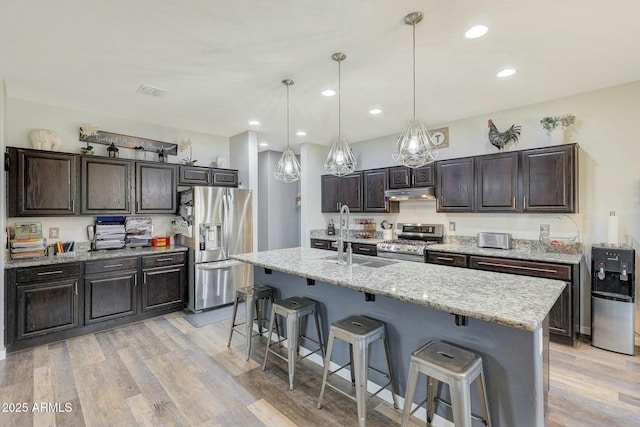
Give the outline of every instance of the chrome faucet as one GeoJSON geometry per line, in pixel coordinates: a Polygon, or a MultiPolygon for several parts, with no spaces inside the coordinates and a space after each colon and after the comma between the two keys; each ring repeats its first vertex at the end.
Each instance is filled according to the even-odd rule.
{"type": "Polygon", "coordinates": [[[344,265],[352,265],[352,251],[351,242],[347,240],[349,239],[349,234],[350,212],[348,206],[345,204],[343,204],[340,210],[339,223],[339,236],[337,244],[338,244],[337,251],[338,249],[338,263],[344,265]],[[346,254],[347,258],[345,263],[344,256],[344,235],[342,215],[346,210],[346,223],[347,247],[346,254]]]}

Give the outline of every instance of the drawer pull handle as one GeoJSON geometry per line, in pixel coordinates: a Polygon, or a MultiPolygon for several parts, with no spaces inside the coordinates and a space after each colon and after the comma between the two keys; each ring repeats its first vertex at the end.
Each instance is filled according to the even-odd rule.
{"type": "Polygon", "coordinates": [[[173,261],[173,258],[159,258],[155,260],[158,262],[160,262],[173,261]]]}
{"type": "Polygon", "coordinates": [[[538,268],[536,267],[516,266],[496,263],[484,262],[480,261],[477,265],[483,265],[487,266],[500,267],[514,269],[518,269],[522,270],[542,272],[549,273],[558,273],[558,271],[553,269],[538,268]]]}
{"type": "Polygon", "coordinates": [[[373,251],[369,248],[361,247],[357,250],[364,252],[370,252],[373,251]]]}
{"type": "Polygon", "coordinates": [[[439,261],[452,262],[455,260],[453,258],[447,257],[441,257],[439,256],[435,258],[439,261]]]}
{"type": "Polygon", "coordinates": [[[36,274],[39,276],[43,276],[57,274],[61,274],[64,272],[61,270],[55,270],[57,271],[44,272],[40,272],[36,274]]]}
{"type": "Polygon", "coordinates": [[[107,265],[103,265],[103,268],[108,268],[121,267],[124,265],[121,263],[117,264],[113,264],[107,265]]]}

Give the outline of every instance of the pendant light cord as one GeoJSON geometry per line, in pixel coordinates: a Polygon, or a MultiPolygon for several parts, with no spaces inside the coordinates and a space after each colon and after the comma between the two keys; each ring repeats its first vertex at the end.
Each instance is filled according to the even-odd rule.
{"type": "Polygon", "coordinates": [[[290,147],[290,122],[289,93],[289,88],[290,84],[287,84],[287,134],[287,148],[289,151],[290,147]]]}
{"type": "Polygon", "coordinates": [[[338,134],[338,138],[341,139],[341,60],[338,60],[339,75],[338,88],[338,128],[339,132],[338,134]]]}
{"type": "Polygon", "coordinates": [[[416,53],[415,30],[415,26],[416,28],[415,21],[412,25],[413,29],[413,117],[415,121],[416,115],[416,53]]]}

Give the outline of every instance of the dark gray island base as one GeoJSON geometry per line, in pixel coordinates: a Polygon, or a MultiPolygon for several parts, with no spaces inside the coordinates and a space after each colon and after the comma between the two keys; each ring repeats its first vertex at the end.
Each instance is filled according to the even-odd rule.
{"type": "MultiPolygon", "coordinates": [[[[480,355],[483,360],[491,418],[494,426],[544,426],[548,385],[548,333],[547,314],[565,284],[545,279],[518,280],[518,276],[496,273],[487,273],[434,265],[402,262],[380,268],[359,265],[343,266],[327,263],[325,251],[296,248],[283,250],[240,255],[235,258],[255,265],[255,283],[271,284],[279,290],[279,298],[305,296],[319,301],[323,333],[327,336],[330,323],[352,314],[362,314],[386,322],[394,376],[401,396],[405,394],[410,354],[430,340],[439,339],[464,347],[480,355]],[[517,306],[513,312],[505,313],[496,312],[494,320],[488,310],[495,302],[492,298],[517,306]],[[443,291],[450,299],[455,292],[460,292],[458,299],[445,308],[439,298],[443,297],[435,287],[450,284],[449,289],[443,291]],[[524,291],[519,302],[503,293],[514,284],[532,289],[524,291]],[[486,304],[476,314],[472,307],[479,292],[486,304]],[[468,316],[466,326],[456,326],[455,315],[468,316]],[[493,295],[482,295],[488,289],[493,289],[493,295]],[[518,316],[518,310],[523,310],[523,316],[518,316]]],[[[347,363],[349,354],[345,344],[335,347],[332,361],[339,364],[347,363]]],[[[376,346],[371,346],[371,366],[384,367],[383,351],[376,346]]],[[[421,376],[414,401],[421,402],[426,394],[425,379],[421,376]]],[[[472,390],[472,406],[475,413],[481,413],[474,386],[472,390]]],[[[451,418],[450,409],[439,404],[438,414],[451,418]]],[[[370,375],[370,380],[383,384],[383,379],[370,375]]],[[[315,336],[310,327],[309,334],[315,336]]]]}

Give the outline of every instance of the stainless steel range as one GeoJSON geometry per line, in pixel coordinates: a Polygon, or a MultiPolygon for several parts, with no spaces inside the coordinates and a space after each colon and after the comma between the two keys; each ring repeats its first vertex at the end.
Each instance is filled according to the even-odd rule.
{"type": "Polygon", "coordinates": [[[398,239],[377,243],[377,256],[387,258],[419,262],[424,262],[424,253],[425,249],[428,245],[442,242],[444,226],[441,224],[405,224],[397,223],[397,233],[398,239]]]}

